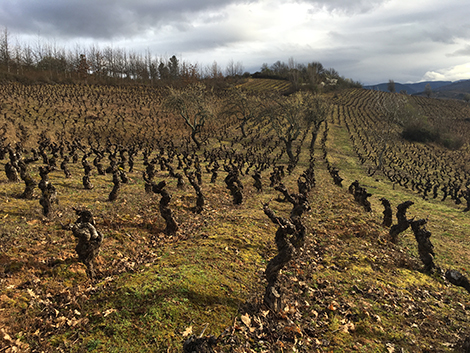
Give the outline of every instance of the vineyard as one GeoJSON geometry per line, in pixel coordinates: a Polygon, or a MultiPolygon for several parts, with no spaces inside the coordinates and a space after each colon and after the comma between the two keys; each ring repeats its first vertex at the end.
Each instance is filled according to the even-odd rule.
{"type": "Polygon", "coordinates": [[[214,93],[200,85],[177,89],[131,86],[2,84],[0,114],[0,324],[0,352],[356,352],[466,352],[470,346],[470,247],[468,240],[470,197],[469,143],[470,111],[468,104],[357,89],[339,91],[321,96],[302,91],[286,97],[272,93],[289,90],[287,81],[252,79],[238,88],[214,93]],[[440,132],[434,141],[422,143],[404,138],[404,131],[418,121],[440,132]]]}
{"type": "Polygon", "coordinates": [[[257,78],[259,79],[249,79],[245,82],[237,86],[246,90],[262,92],[267,91],[286,92],[290,90],[292,85],[288,80],[269,79],[257,78]]]}
{"type": "MultiPolygon", "coordinates": [[[[380,168],[381,172],[393,183],[404,187],[421,194],[425,198],[439,198],[443,201],[449,197],[457,204],[466,203],[470,178],[468,161],[469,151],[468,146],[470,133],[470,107],[463,102],[453,101],[438,102],[420,97],[415,98],[411,97],[412,104],[418,107],[429,120],[441,131],[445,131],[450,136],[465,139],[465,146],[457,150],[451,150],[439,146],[408,143],[395,134],[386,126],[386,122],[377,119],[380,113],[375,107],[377,92],[355,91],[349,93],[345,101],[340,97],[332,115],[332,121],[343,122],[349,133],[353,148],[362,164],[370,171],[380,168]]],[[[466,210],[470,209],[468,204],[466,210]]]]}

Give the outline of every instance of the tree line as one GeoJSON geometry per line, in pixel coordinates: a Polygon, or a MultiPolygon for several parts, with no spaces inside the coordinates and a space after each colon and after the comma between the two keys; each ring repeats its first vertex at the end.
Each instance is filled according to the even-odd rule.
{"type": "Polygon", "coordinates": [[[73,50],[63,48],[53,43],[44,42],[39,39],[34,45],[16,42],[13,46],[9,30],[5,28],[0,34],[0,77],[9,80],[14,80],[62,82],[73,82],[85,80],[92,83],[113,83],[125,80],[133,82],[149,84],[163,81],[178,80],[193,82],[201,79],[243,76],[244,68],[241,62],[230,61],[224,70],[215,60],[211,65],[203,66],[183,60],[175,55],[169,57],[153,55],[148,49],[144,54],[110,46],[102,48],[94,44],[86,48],[77,45],[73,50]]]}
{"type": "MultiPolygon", "coordinates": [[[[174,55],[170,57],[154,55],[149,49],[142,53],[138,53],[121,48],[109,46],[103,47],[92,44],[87,48],[76,45],[73,50],[60,47],[55,43],[42,41],[39,37],[34,44],[25,44],[17,41],[13,46],[9,30],[5,28],[0,34],[0,79],[11,81],[21,81],[26,83],[37,82],[52,82],[69,83],[78,82],[111,84],[126,82],[144,84],[165,84],[179,82],[185,84],[194,83],[200,80],[207,79],[222,81],[226,78],[250,77],[250,73],[245,71],[242,63],[230,60],[224,69],[215,61],[209,65],[204,66],[197,63],[191,63],[174,55]]],[[[278,61],[270,66],[264,62],[259,71],[251,76],[255,78],[265,78],[290,80],[294,91],[304,88],[316,90],[332,88],[361,87],[360,83],[342,77],[334,68],[326,69],[320,62],[312,62],[307,65],[295,62],[294,58],[290,58],[287,63],[278,61]]]]}
{"type": "Polygon", "coordinates": [[[287,63],[281,61],[277,61],[271,65],[263,63],[260,71],[253,74],[253,78],[271,78],[288,80],[292,83],[295,90],[306,87],[314,91],[342,88],[362,88],[362,83],[342,77],[334,68],[325,68],[322,63],[314,61],[307,64],[298,63],[291,56],[287,63]]]}

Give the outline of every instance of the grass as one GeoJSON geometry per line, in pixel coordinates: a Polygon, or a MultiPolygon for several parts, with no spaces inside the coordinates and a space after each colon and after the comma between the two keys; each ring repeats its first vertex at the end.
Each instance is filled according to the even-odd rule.
{"type": "MultiPolygon", "coordinates": [[[[207,190],[208,204],[203,215],[195,215],[189,211],[196,200],[189,185],[183,190],[176,190],[176,182],[169,180],[169,190],[176,196],[171,203],[182,229],[179,237],[171,239],[161,233],[165,225],[158,212],[158,197],[145,194],[142,182],[136,180],[143,167],[139,166],[131,176],[133,180],[129,185],[123,185],[120,197],[116,203],[106,202],[107,195],[111,188],[110,176],[93,176],[92,181],[95,186],[93,190],[81,190],[78,178],[65,179],[57,172],[50,173],[50,179],[58,189],[60,203],[51,221],[41,218],[38,199],[26,201],[8,195],[1,217],[10,220],[4,232],[10,236],[15,232],[19,247],[6,242],[5,251],[9,259],[23,259],[9,262],[4,271],[16,275],[8,283],[17,288],[33,274],[41,279],[38,290],[50,295],[65,290],[82,297],[77,304],[78,316],[69,308],[55,307],[60,311],[59,318],[76,319],[87,318],[77,345],[77,335],[69,332],[66,321],[52,324],[58,326],[57,332],[46,340],[46,347],[64,347],[71,351],[93,350],[104,351],[157,351],[181,346],[183,331],[190,326],[195,333],[200,332],[208,322],[206,333],[218,334],[231,324],[240,307],[252,293],[258,291],[257,273],[265,264],[264,255],[272,248],[271,239],[274,229],[265,222],[256,192],[250,186],[246,187],[247,201],[234,209],[230,196],[219,180],[217,184],[209,184],[209,175],[205,176],[203,190],[207,190]],[[74,261],[74,240],[70,232],[62,231],[58,222],[67,223],[74,220],[72,207],[86,207],[94,213],[99,228],[106,235],[101,254],[97,260],[102,280],[90,287],[83,266],[74,261]],[[38,253],[41,257],[36,260],[31,259],[38,253]],[[47,262],[53,262],[51,269],[47,262]]],[[[13,305],[9,305],[6,309],[27,308],[30,320],[43,309],[43,305],[30,300],[17,299],[13,305]]],[[[4,179],[5,195],[20,194],[22,184],[8,184],[4,179]]],[[[10,298],[23,291],[17,289],[3,294],[10,298]]],[[[33,347],[38,344],[33,336],[25,340],[33,347]]],[[[70,168],[74,175],[82,174],[77,165],[70,168]]],[[[161,171],[155,179],[167,178],[161,171]]],[[[48,318],[54,322],[58,317],[48,318]]]]}
{"type": "MultiPolygon", "coordinates": [[[[394,185],[383,176],[379,174],[372,177],[368,177],[366,167],[359,164],[349,143],[346,129],[342,126],[329,126],[333,131],[329,140],[330,146],[332,163],[342,171],[341,175],[345,178],[343,185],[347,186],[355,180],[359,180],[361,185],[365,187],[373,195],[370,199],[376,218],[380,217],[383,209],[379,198],[384,197],[391,202],[392,208],[405,201],[410,200],[414,202],[407,214],[409,218],[424,218],[428,219],[427,229],[433,234],[431,240],[435,248],[438,263],[445,268],[458,265],[459,269],[467,272],[470,268],[470,245],[467,241],[467,230],[470,226],[470,220],[467,214],[450,201],[442,202],[437,199],[431,199],[425,200],[419,195],[398,185],[394,185]]],[[[416,256],[416,243],[411,228],[400,237],[402,246],[412,249],[412,254],[416,256]]]]}
{"type": "MultiPolygon", "coordinates": [[[[276,228],[263,213],[261,204],[269,201],[277,215],[287,216],[292,206],[274,201],[278,193],[267,186],[270,171],[263,172],[264,191],[260,194],[254,189],[250,175],[243,176],[244,202],[235,207],[222,179],[226,175],[222,170],[216,183],[210,184],[210,174],[204,172],[202,190],[206,197],[205,211],[200,215],[191,213],[196,198],[189,184],[182,191],[165,171],[159,171],[155,180],[167,180],[172,199],[170,205],[180,226],[178,235],[170,237],[163,234],[164,222],[158,211],[159,196],[145,194],[141,174],[144,169],[140,155],[129,184],[124,185],[116,202],[108,202],[107,197],[112,187],[111,176],[92,175],[93,190],[84,190],[81,184],[82,165],[69,164],[74,178],[66,179],[60,170],[52,172],[49,177],[59,192],[59,204],[50,220],[42,217],[37,192],[34,200],[23,200],[16,198],[23,190],[23,183],[8,183],[4,174],[0,173],[0,275],[0,324],[11,337],[20,338],[19,343],[4,340],[8,345],[33,350],[83,352],[178,352],[188,334],[218,335],[228,328],[235,343],[221,342],[220,351],[234,351],[243,346],[260,351],[376,352],[391,351],[449,351],[470,327],[468,294],[462,288],[450,286],[440,276],[422,273],[413,236],[410,230],[401,235],[397,246],[388,242],[388,230],[381,226],[382,208],[379,199],[386,196],[394,207],[407,199],[416,203],[409,210],[408,216],[429,219],[427,227],[432,233],[437,263],[443,268],[455,268],[465,273],[470,269],[470,251],[465,232],[470,227],[468,216],[451,203],[426,200],[406,189],[395,187],[380,174],[370,178],[355,156],[346,130],[343,126],[330,123],[327,143],[328,157],[344,179],[342,189],[334,185],[317,151],[316,172],[317,185],[308,196],[312,211],[303,216],[308,232],[308,241],[295,259],[281,271],[286,307],[279,313],[266,313],[260,303],[266,285],[263,275],[267,262],[276,254],[274,240],[276,228]],[[101,253],[96,262],[98,280],[93,283],[87,279],[84,266],[76,261],[75,238],[60,226],[76,220],[72,207],[87,207],[95,216],[98,229],[105,235],[101,253]],[[364,212],[347,191],[347,186],[356,179],[371,192],[372,213],[364,212]],[[250,314],[253,327],[248,331],[240,321],[240,314],[250,314]]],[[[296,176],[306,167],[308,151],[303,150],[298,168],[283,180],[290,191],[296,190],[296,176]]],[[[36,179],[38,162],[31,166],[36,179]]],[[[234,148],[243,151],[241,145],[234,143],[234,148]]]]}

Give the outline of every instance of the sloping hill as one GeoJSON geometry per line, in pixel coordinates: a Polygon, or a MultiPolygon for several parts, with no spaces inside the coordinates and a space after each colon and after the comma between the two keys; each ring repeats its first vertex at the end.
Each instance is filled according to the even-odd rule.
{"type": "MultiPolygon", "coordinates": [[[[395,86],[396,92],[406,91],[409,94],[413,94],[423,92],[427,84],[431,85],[432,90],[438,90],[442,87],[446,86],[453,83],[450,81],[426,81],[424,82],[405,84],[395,82],[395,86]]],[[[381,84],[363,86],[364,89],[378,90],[379,91],[388,92],[388,83],[379,83],[381,84]]]]}
{"type": "Polygon", "coordinates": [[[425,81],[423,82],[413,83],[409,84],[405,84],[406,87],[408,87],[416,92],[424,92],[426,85],[428,84],[431,86],[432,90],[438,90],[442,87],[444,87],[453,83],[450,81],[425,81]]]}
{"type": "Polygon", "coordinates": [[[259,92],[264,91],[271,91],[284,93],[289,91],[292,89],[292,85],[289,81],[285,80],[274,79],[258,78],[248,78],[244,83],[237,85],[237,87],[248,90],[253,91],[259,92]]]}
{"type": "Polygon", "coordinates": [[[462,80],[439,88],[433,92],[433,97],[440,98],[444,98],[464,100],[468,100],[468,96],[470,93],[470,80],[462,80]]]}
{"type": "MultiPolygon", "coordinates": [[[[47,158],[61,160],[60,137],[66,132],[62,154],[77,153],[77,163],[70,159],[70,179],[58,168],[51,171],[48,179],[57,189],[59,202],[50,218],[41,215],[41,192],[36,188],[32,199],[20,198],[25,184],[9,181],[5,172],[0,173],[0,283],[0,318],[2,346],[13,351],[180,352],[184,341],[214,343],[216,352],[289,352],[298,351],[313,352],[452,352],[470,333],[470,293],[445,281],[441,269],[455,268],[467,276],[470,268],[469,221],[461,195],[445,195],[440,188],[435,199],[430,191],[425,195],[426,183],[466,188],[469,146],[453,152],[437,146],[408,143],[398,138],[388,139],[383,155],[383,133],[390,131],[376,104],[378,95],[395,98],[403,96],[358,89],[337,92],[328,97],[331,107],[327,121],[320,128],[312,156],[308,148],[312,134],[304,134],[297,167],[281,179],[290,193],[297,193],[300,174],[313,162],[316,184],[306,196],[311,209],[302,216],[307,241],[293,253],[292,260],[280,271],[281,308],[271,311],[262,302],[267,283],[264,274],[268,262],[279,254],[275,241],[282,222],[273,223],[262,210],[267,203],[278,217],[288,218],[293,208],[270,183],[274,166],[288,166],[282,142],[263,123],[250,125],[248,138],[241,138],[236,119],[213,120],[202,151],[191,150],[186,142],[188,131],[176,117],[161,114],[161,93],[142,87],[105,87],[63,85],[24,87],[1,87],[4,100],[0,126],[6,126],[4,146],[21,138],[25,147],[20,157],[29,160],[39,140],[47,158]],[[389,228],[382,225],[382,197],[389,199],[395,212],[396,206],[407,200],[414,201],[407,218],[426,219],[435,253],[433,260],[439,268],[426,272],[419,256],[416,239],[410,228],[400,235],[396,244],[390,241],[389,228]],[[85,208],[94,213],[97,228],[104,236],[101,252],[96,260],[96,281],[90,281],[75,252],[76,240],[65,225],[77,220],[74,207],[85,208]],[[82,184],[83,166],[79,161],[99,157],[101,147],[104,158],[96,159],[107,167],[117,158],[130,179],[123,184],[116,202],[107,201],[113,177],[92,172],[93,189],[85,190],[82,184]],[[165,234],[165,223],[160,214],[160,196],[150,193],[141,175],[153,164],[155,181],[165,180],[171,197],[170,207],[181,228],[174,235],[165,234]],[[171,172],[196,171],[198,163],[205,202],[202,214],[194,213],[196,195],[187,182],[182,188],[171,172]],[[220,167],[213,182],[215,162],[221,166],[240,165],[239,179],[243,187],[243,202],[236,206],[223,180],[229,173],[220,167]],[[356,179],[370,193],[371,211],[367,212],[347,189],[356,179]],[[253,169],[263,163],[270,167],[261,169],[262,192],[253,186],[253,169]],[[342,187],[335,184],[332,177],[336,169],[343,180],[342,187]],[[129,151],[136,151],[133,170],[129,172],[129,151]]],[[[433,106],[427,108],[443,119],[464,117],[464,106],[432,100],[433,106]]],[[[28,162],[29,175],[39,181],[38,169],[45,164],[43,158],[28,162]]],[[[411,96],[420,110],[429,100],[411,96]]],[[[9,152],[0,161],[2,172],[9,161],[9,152]]]]}
{"type": "MultiPolygon", "coordinates": [[[[459,351],[470,330],[470,317],[467,312],[469,294],[462,289],[449,286],[441,277],[446,268],[455,268],[467,274],[470,261],[470,248],[467,244],[466,230],[470,223],[468,215],[452,202],[420,197],[417,190],[391,183],[385,174],[368,175],[373,152],[360,145],[367,140],[374,140],[373,131],[365,120],[356,120],[361,118],[381,120],[372,102],[377,101],[373,93],[362,90],[349,90],[336,95],[326,140],[327,157],[330,163],[339,168],[345,187],[357,179],[371,194],[372,212],[366,212],[345,189],[334,185],[328,172],[322,168],[317,169],[318,183],[312,194],[312,228],[316,231],[299,257],[294,259],[283,272],[283,283],[287,301],[285,309],[277,316],[252,307],[245,308],[246,315],[234,326],[235,334],[245,345],[255,350],[281,351],[286,350],[313,351],[366,352],[401,351],[418,352],[442,352],[459,351]],[[380,201],[383,196],[391,201],[394,207],[407,199],[415,202],[408,213],[410,218],[426,218],[435,252],[434,260],[442,270],[427,275],[418,256],[416,241],[410,229],[402,234],[396,246],[388,240],[388,230],[381,225],[383,208],[380,201]],[[447,231],[456,223],[464,225],[462,231],[447,231]],[[465,302],[465,308],[455,301],[455,295],[465,302]],[[361,163],[357,156],[367,156],[369,150],[370,156],[361,163]],[[457,321],[448,314],[459,311],[457,321]],[[358,136],[356,130],[367,132],[367,136],[358,136]],[[458,338],[453,335],[455,331],[466,333],[458,338]],[[453,307],[444,306],[452,302],[453,307]],[[451,329],[443,334],[444,328],[451,329]]],[[[414,154],[419,158],[430,151],[422,144],[414,154]]]]}
{"type": "MultiPolygon", "coordinates": [[[[432,91],[431,96],[435,98],[456,99],[463,100],[467,99],[466,94],[470,94],[470,80],[461,80],[456,82],[446,81],[430,81],[408,84],[395,83],[396,92],[400,92],[404,91],[408,94],[423,96],[427,96],[424,92],[426,85],[430,84],[432,91]]],[[[388,92],[388,83],[379,83],[381,84],[363,86],[364,89],[375,90],[377,91],[388,92]]]]}
{"type": "MultiPolygon", "coordinates": [[[[416,93],[416,89],[406,84],[403,84],[395,82],[395,91],[398,92],[405,91],[409,94],[416,93]]],[[[377,90],[375,91],[389,92],[388,87],[388,83],[381,83],[379,84],[373,85],[363,86],[364,89],[377,90]]]]}

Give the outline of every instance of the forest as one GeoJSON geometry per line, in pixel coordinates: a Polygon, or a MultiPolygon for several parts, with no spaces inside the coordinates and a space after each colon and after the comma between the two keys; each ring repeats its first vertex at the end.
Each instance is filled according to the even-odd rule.
{"type": "Polygon", "coordinates": [[[86,69],[75,82],[47,82],[5,79],[0,86],[0,328],[4,352],[180,352],[467,352],[470,346],[469,282],[470,250],[468,239],[470,200],[469,140],[470,106],[463,101],[445,100],[366,90],[352,82],[332,80],[333,71],[320,69],[314,81],[247,77],[194,79],[156,85],[121,81],[110,84],[94,82],[86,69]]]}

